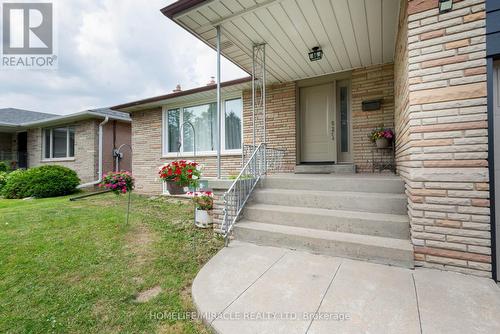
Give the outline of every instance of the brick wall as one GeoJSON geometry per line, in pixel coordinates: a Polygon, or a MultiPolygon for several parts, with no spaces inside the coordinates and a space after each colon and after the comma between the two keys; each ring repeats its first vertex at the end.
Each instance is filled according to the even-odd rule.
{"type": "MultiPolygon", "coordinates": [[[[267,127],[266,131],[267,135],[267,141],[270,147],[286,149],[283,167],[283,171],[294,171],[296,163],[296,86],[294,81],[282,84],[275,84],[267,87],[266,98],[267,127]]],[[[243,95],[244,111],[243,115],[244,121],[244,132],[243,139],[245,144],[251,145],[253,141],[252,118],[252,91],[245,91],[243,95]]],[[[263,142],[263,120],[261,112],[256,110],[256,144],[263,142]]]]}
{"type": "MultiPolygon", "coordinates": [[[[158,194],[163,190],[157,174],[158,167],[177,158],[162,158],[162,124],[162,113],[161,108],[132,112],[132,146],[134,151],[133,156],[132,168],[136,181],[136,191],[143,193],[158,194]]],[[[284,169],[289,170],[294,170],[296,157],[295,103],[295,82],[270,86],[267,92],[267,139],[271,147],[285,148],[284,169]]],[[[252,124],[251,91],[244,91],[243,96],[243,143],[252,145],[252,124]]],[[[225,177],[238,174],[242,166],[241,155],[222,155],[222,176],[225,177]]],[[[216,177],[216,156],[199,157],[195,159],[204,166],[203,173],[204,177],[216,177]]],[[[257,112],[256,128],[262,130],[262,120],[257,112]]],[[[259,144],[263,140],[262,132],[258,130],[256,140],[259,144]]],[[[192,159],[193,157],[183,156],[181,158],[192,159]]]]}
{"type": "MultiPolygon", "coordinates": [[[[359,172],[372,172],[372,153],[374,145],[369,139],[369,135],[373,129],[381,125],[394,129],[394,68],[393,64],[386,64],[384,65],[377,65],[353,70],[351,83],[352,91],[352,119],[353,141],[353,160],[359,172]],[[362,112],[362,102],[371,99],[382,99],[381,109],[374,111],[362,112]]],[[[376,150],[374,153],[377,160],[382,151],[376,150]]]]}
{"type": "Polygon", "coordinates": [[[62,165],[75,170],[83,183],[90,182],[96,180],[98,175],[98,120],[86,120],[72,124],[75,128],[75,157],[64,161],[48,161],[46,162],[42,160],[42,129],[38,128],[28,130],[28,166],[33,167],[41,165],[50,164],[62,165]]]}
{"type": "Polygon", "coordinates": [[[407,18],[403,18],[403,28],[400,32],[396,57],[396,73],[404,76],[396,78],[397,106],[397,130],[405,134],[398,139],[398,154],[399,172],[406,180],[411,226],[411,237],[414,245],[416,265],[452,270],[491,277],[491,244],[488,189],[486,80],[484,0],[466,0],[454,3],[452,12],[438,15],[437,0],[415,0],[408,3],[407,18]],[[407,51],[403,46],[407,42],[407,51]]]}
{"type": "MultiPolygon", "coordinates": [[[[150,110],[138,111],[131,114],[132,120],[132,143],[133,151],[132,168],[134,176],[136,180],[136,191],[147,194],[160,194],[162,191],[162,186],[157,173],[159,167],[165,163],[177,159],[175,158],[162,158],[162,125],[162,113],[161,108],[150,110]]],[[[241,155],[222,156],[221,163],[223,176],[227,176],[237,174],[241,168],[241,155]]],[[[195,160],[204,166],[203,173],[204,177],[216,177],[216,156],[204,157],[198,156],[195,160]]],[[[193,157],[183,156],[180,158],[193,159],[193,157]]]]}

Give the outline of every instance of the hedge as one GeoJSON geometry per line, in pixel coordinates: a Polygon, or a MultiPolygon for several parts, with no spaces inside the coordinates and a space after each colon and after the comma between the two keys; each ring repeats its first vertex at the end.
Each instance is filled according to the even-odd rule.
{"type": "Polygon", "coordinates": [[[1,191],[3,196],[10,199],[32,197],[40,198],[61,196],[73,193],[80,182],[76,172],[66,167],[55,165],[46,165],[24,170],[17,170],[7,175],[6,182],[1,191]]]}

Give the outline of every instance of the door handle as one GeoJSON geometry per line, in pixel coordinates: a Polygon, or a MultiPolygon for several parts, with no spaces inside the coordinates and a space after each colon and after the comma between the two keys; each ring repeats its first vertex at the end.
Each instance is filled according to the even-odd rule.
{"type": "Polygon", "coordinates": [[[335,139],[335,121],[331,121],[331,138],[333,142],[335,139]]]}

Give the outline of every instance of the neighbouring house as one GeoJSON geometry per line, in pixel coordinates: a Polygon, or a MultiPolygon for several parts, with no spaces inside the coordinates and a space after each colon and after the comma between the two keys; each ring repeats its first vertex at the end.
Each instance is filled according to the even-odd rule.
{"type": "Polygon", "coordinates": [[[116,163],[115,150],[122,146],[123,158],[119,160],[119,169],[131,170],[130,133],[130,118],[128,114],[106,109],[96,109],[64,115],[49,114],[11,108],[0,109],[0,160],[5,161],[14,168],[28,168],[48,164],[54,164],[66,166],[76,171],[84,185],[98,180],[100,167],[103,173],[117,169],[116,163]],[[102,144],[102,160],[100,156],[100,144],[102,144]]]}
{"type": "Polygon", "coordinates": [[[495,61],[500,55],[500,2],[491,0],[466,0],[282,1],[179,0],[161,10],[165,15],[250,74],[250,80],[221,83],[221,132],[215,134],[224,144],[228,142],[227,115],[224,111],[237,95],[241,102],[242,144],[233,150],[217,149],[213,131],[217,128],[217,86],[213,85],[117,106],[112,109],[132,113],[133,166],[139,191],[159,193],[163,190],[154,173],[161,163],[177,157],[192,157],[193,142],[189,131],[180,129],[185,118],[199,117],[195,125],[200,158],[208,166],[209,175],[221,178],[238,172],[243,162],[241,147],[265,143],[270,148],[286,150],[281,162],[281,170],[290,174],[266,177],[241,216],[228,214],[234,205],[239,210],[246,201],[233,192],[216,198],[216,212],[222,233],[233,231],[236,238],[266,244],[308,249],[317,252],[407,266],[423,266],[498,278],[500,250],[495,211],[495,162],[500,145],[496,131],[500,131],[500,65],[495,61]],[[369,139],[370,131],[381,125],[395,130],[395,146],[379,150],[369,139]],[[396,169],[397,176],[372,174],[386,167],[396,169]],[[340,172],[353,174],[336,176],[340,172]]]}

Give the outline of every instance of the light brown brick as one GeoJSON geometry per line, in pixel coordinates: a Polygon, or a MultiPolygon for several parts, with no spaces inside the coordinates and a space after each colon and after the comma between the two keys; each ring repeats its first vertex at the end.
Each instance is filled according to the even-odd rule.
{"type": "Polygon", "coordinates": [[[422,41],[434,38],[441,37],[444,35],[445,31],[446,30],[442,29],[440,30],[436,30],[420,34],[420,40],[422,41]]]}
{"type": "Polygon", "coordinates": [[[469,45],[469,39],[464,39],[460,40],[451,42],[445,44],[445,48],[448,50],[449,49],[454,49],[467,46],[469,45]]]}

